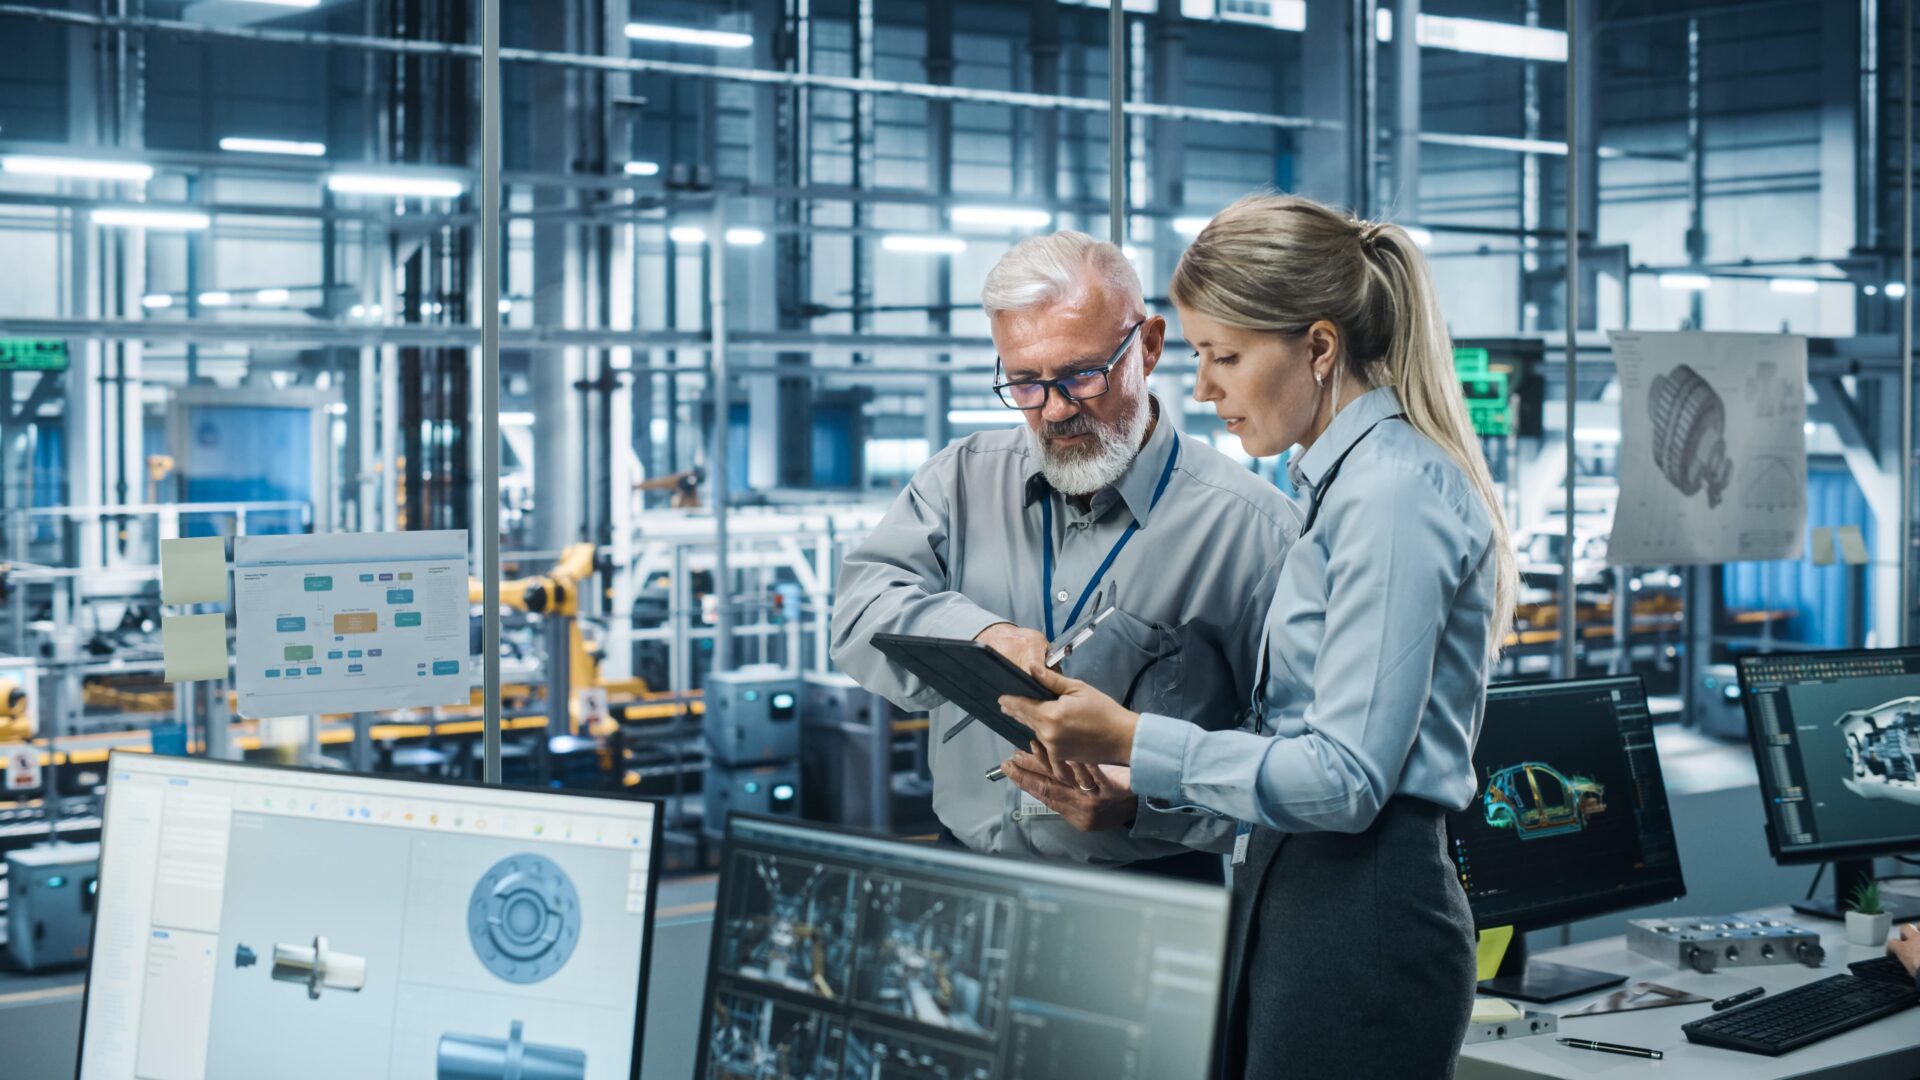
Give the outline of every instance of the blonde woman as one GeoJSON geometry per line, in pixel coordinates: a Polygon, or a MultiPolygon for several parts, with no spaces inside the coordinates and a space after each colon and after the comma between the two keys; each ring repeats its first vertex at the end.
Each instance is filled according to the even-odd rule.
{"type": "Polygon", "coordinates": [[[1482,718],[1487,670],[1510,621],[1516,578],[1506,527],[1455,378],[1450,344],[1422,255],[1401,228],[1352,218],[1306,199],[1265,194],[1243,199],[1216,216],[1183,256],[1169,290],[1198,363],[1195,398],[1212,404],[1251,455],[1301,448],[1287,467],[1301,496],[1302,534],[1286,556],[1264,630],[1263,674],[1242,730],[1208,731],[1184,718],[1135,714],[1080,681],[1038,672],[1059,700],[1003,699],[1002,706],[1034,728],[1040,744],[1014,764],[1073,772],[1092,764],[1130,765],[1132,789],[1155,804],[1237,819],[1234,885],[1239,897],[1221,1056],[1225,1077],[1451,1076],[1475,991],[1470,913],[1445,841],[1444,813],[1466,808],[1477,786],[1470,755],[1482,718]]]}

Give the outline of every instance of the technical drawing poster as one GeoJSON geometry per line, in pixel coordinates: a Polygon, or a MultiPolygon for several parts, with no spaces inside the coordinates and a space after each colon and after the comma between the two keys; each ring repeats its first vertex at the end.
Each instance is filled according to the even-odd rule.
{"type": "Polygon", "coordinates": [[[235,653],[239,713],[248,718],[458,704],[470,700],[467,534],[462,530],[235,538],[233,577],[237,627],[235,653]]]}
{"type": "Polygon", "coordinates": [[[1619,457],[1619,498],[1607,555],[1612,564],[1633,565],[1792,559],[1800,555],[1806,513],[1805,402],[1807,350],[1805,337],[1780,334],[1618,331],[1609,333],[1620,385],[1623,429],[1619,457]]]}

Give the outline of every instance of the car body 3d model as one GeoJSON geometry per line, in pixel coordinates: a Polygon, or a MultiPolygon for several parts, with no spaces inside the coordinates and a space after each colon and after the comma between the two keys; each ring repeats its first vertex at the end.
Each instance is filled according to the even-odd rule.
{"type": "Polygon", "coordinates": [[[1529,761],[1492,771],[1488,777],[1483,798],[1485,818],[1490,827],[1513,829],[1521,840],[1531,840],[1583,831],[1593,817],[1606,811],[1604,786],[1586,777],[1570,776],[1543,762],[1529,761]]]}

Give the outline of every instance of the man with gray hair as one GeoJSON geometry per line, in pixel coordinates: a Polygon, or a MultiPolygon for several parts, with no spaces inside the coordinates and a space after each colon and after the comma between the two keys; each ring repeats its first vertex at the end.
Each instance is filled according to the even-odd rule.
{"type": "Polygon", "coordinates": [[[843,562],[832,626],[832,655],[840,670],[905,708],[931,709],[930,746],[934,806],[946,837],[977,851],[1042,856],[1219,881],[1233,823],[1148,806],[1130,792],[1128,770],[1040,760],[1009,744],[880,654],[870,642],[876,631],[979,640],[1030,670],[1043,665],[1050,642],[1061,642],[1112,606],[1114,613],[1060,665],[1064,673],[1096,685],[1127,705],[1223,728],[1238,723],[1255,679],[1259,631],[1282,556],[1298,532],[1296,509],[1278,490],[1198,440],[1182,437],[1146,384],[1163,351],[1167,322],[1147,312],[1137,275],[1120,250],[1076,231],[1022,240],[988,275],[982,297],[1000,359],[993,388],[1005,406],[1021,411],[1026,427],[978,433],[947,446],[921,467],[872,533],[843,562]],[[1008,783],[984,778],[1000,762],[1008,783]]]}

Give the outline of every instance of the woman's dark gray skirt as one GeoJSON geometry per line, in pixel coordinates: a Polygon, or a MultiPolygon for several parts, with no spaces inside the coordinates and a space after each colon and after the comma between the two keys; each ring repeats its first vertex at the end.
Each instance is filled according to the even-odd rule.
{"type": "Polygon", "coordinates": [[[1223,1080],[1317,1080],[1322,1077],[1449,1078],[1469,1020],[1475,985],[1474,936],[1468,906],[1447,849],[1444,808],[1422,800],[1396,797],[1361,834],[1253,832],[1246,864],[1235,868],[1235,916],[1229,947],[1229,974],[1220,1057],[1223,1080]]]}

